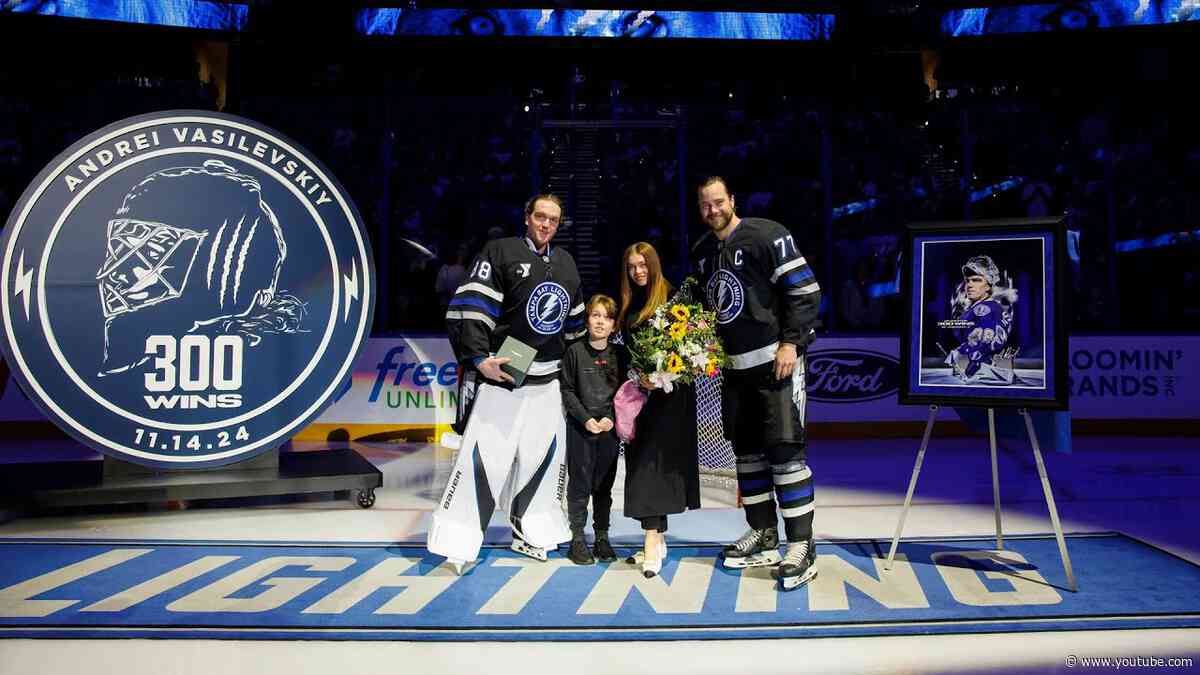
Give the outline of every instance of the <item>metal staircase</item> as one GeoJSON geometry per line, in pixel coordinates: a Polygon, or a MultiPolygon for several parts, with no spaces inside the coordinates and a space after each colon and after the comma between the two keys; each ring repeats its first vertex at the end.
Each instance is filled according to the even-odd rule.
{"type": "Polygon", "coordinates": [[[603,257],[596,244],[596,235],[603,222],[600,206],[600,164],[597,146],[598,128],[584,124],[571,124],[554,136],[551,148],[553,157],[547,178],[547,189],[565,200],[565,218],[555,239],[555,244],[566,248],[575,259],[586,294],[600,287],[603,270],[603,257]]]}

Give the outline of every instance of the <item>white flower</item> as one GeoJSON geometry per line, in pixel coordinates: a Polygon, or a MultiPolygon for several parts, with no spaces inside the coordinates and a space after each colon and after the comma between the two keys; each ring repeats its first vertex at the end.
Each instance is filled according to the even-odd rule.
{"type": "Polygon", "coordinates": [[[655,317],[652,321],[651,324],[655,329],[660,331],[665,329],[668,325],[668,322],[660,312],[656,313],[655,317]]]}
{"type": "Polygon", "coordinates": [[[703,350],[697,343],[690,341],[685,343],[680,347],[680,351],[683,356],[693,356],[702,352],[703,350]]]}
{"type": "Polygon", "coordinates": [[[649,380],[660,388],[666,393],[671,393],[673,390],[673,382],[680,377],[680,374],[657,371],[649,376],[649,380]]]}
{"type": "Polygon", "coordinates": [[[693,368],[702,369],[706,368],[708,360],[708,355],[702,352],[693,354],[688,357],[693,368]]]}
{"type": "Polygon", "coordinates": [[[656,364],[655,369],[657,371],[662,371],[664,362],[667,356],[665,352],[661,351],[656,351],[652,356],[656,364]]]}

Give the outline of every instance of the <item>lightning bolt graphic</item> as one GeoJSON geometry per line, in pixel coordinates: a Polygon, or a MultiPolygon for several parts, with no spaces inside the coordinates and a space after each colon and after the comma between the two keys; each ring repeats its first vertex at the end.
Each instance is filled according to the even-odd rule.
{"type": "Polygon", "coordinates": [[[344,310],[344,321],[348,319],[352,302],[358,299],[358,285],[356,260],[352,260],[352,271],[350,276],[343,276],[345,291],[347,298],[344,310]]]}
{"type": "Polygon", "coordinates": [[[550,300],[546,305],[539,317],[539,321],[544,321],[556,311],[559,303],[557,298],[554,296],[550,296],[550,300]]]}
{"type": "Polygon", "coordinates": [[[34,273],[33,269],[25,270],[23,263],[24,252],[22,251],[19,258],[15,286],[14,296],[22,299],[26,319],[29,320],[30,316],[30,302],[32,279],[34,273]]]}

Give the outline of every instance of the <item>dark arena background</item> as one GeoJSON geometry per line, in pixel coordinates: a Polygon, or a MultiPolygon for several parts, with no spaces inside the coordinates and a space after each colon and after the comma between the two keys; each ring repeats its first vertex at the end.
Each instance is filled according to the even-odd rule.
{"type": "MultiPolygon", "coordinates": [[[[179,470],[121,462],[57,423],[18,366],[5,362],[0,384],[0,673],[365,672],[959,673],[1200,671],[1200,547],[1192,529],[1200,510],[1200,290],[1200,135],[1193,88],[1200,51],[1200,2],[1193,0],[861,0],[700,0],[484,3],[447,1],[294,3],[281,0],[0,1],[0,214],[13,230],[44,168],[98,130],[131,117],[171,110],[228,114],[272,129],[334,176],[364,235],[367,264],[336,267],[333,320],[363,301],[366,331],[342,383],[265,454],[233,467],[179,470]],[[703,508],[672,517],[661,575],[647,579],[624,557],[642,549],[642,525],[624,515],[624,458],[618,463],[612,533],[618,561],[577,567],[561,548],[541,564],[511,552],[506,514],[485,522],[481,562],[461,577],[425,546],[431,518],[453,473],[458,449],[439,442],[455,420],[460,372],[447,338],[446,311],[485,243],[526,233],[524,201],[543,191],[561,196],[564,216],[553,242],[576,259],[584,297],[619,294],[627,245],[653,243],[672,284],[696,273],[688,254],[706,232],[695,190],[709,175],[724,177],[739,216],[774,219],[788,230],[821,286],[820,327],[807,355],[807,452],[815,486],[818,577],[796,592],[779,592],[767,570],[723,568],[720,551],[746,529],[733,453],[722,432],[720,385],[699,384],[697,420],[703,508]],[[908,326],[905,239],[910,223],[974,224],[1030,220],[1060,226],[1065,244],[1057,278],[1019,289],[1013,333],[1034,342],[1033,315],[1058,310],[1054,339],[1015,354],[1015,369],[1042,368],[1061,336],[1065,375],[1067,409],[986,408],[949,398],[936,405],[900,405],[908,326]]],[[[32,252],[4,251],[5,322],[40,306],[32,252]]],[[[948,318],[961,264],[942,259],[929,317],[948,318]]],[[[293,272],[324,265],[324,253],[294,243],[285,262],[293,272]]],[[[947,383],[957,376],[927,335],[925,367],[947,383]]],[[[1001,268],[1001,276],[1029,286],[1034,271],[1001,268]]],[[[82,262],[86,300],[93,303],[92,262],[82,262]]],[[[313,287],[280,288],[301,298],[316,297],[313,287]]],[[[307,336],[299,299],[291,314],[307,336]]]]}

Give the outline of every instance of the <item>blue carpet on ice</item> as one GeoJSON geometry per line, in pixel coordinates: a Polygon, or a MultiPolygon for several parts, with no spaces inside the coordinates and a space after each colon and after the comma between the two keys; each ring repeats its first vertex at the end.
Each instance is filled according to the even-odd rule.
{"type": "Polygon", "coordinates": [[[819,542],[819,576],[807,587],[788,593],[778,591],[765,570],[728,570],[719,565],[718,545],[673,546],[661,576],[647,581],[634,566],[621,562],[580,567],[553,553],[550,563],[538,563],[501,548],[485,548],[477,565],[459,578],[419,546],[372,543],[353,544],[0,539],[0,637],[182,637],[235,639],[588,640],[717,639],[1182,627],[1200,627],[1200,567],[1129,537],[1113,534],[1069,536],[1067,542],[1081,591],[1069,592],[1053,536],[1008,537],[1005,552],[989,553],[995,541],[984,537],[904,540],[894,570],[880,571],[888,541],[819,542]]]}

